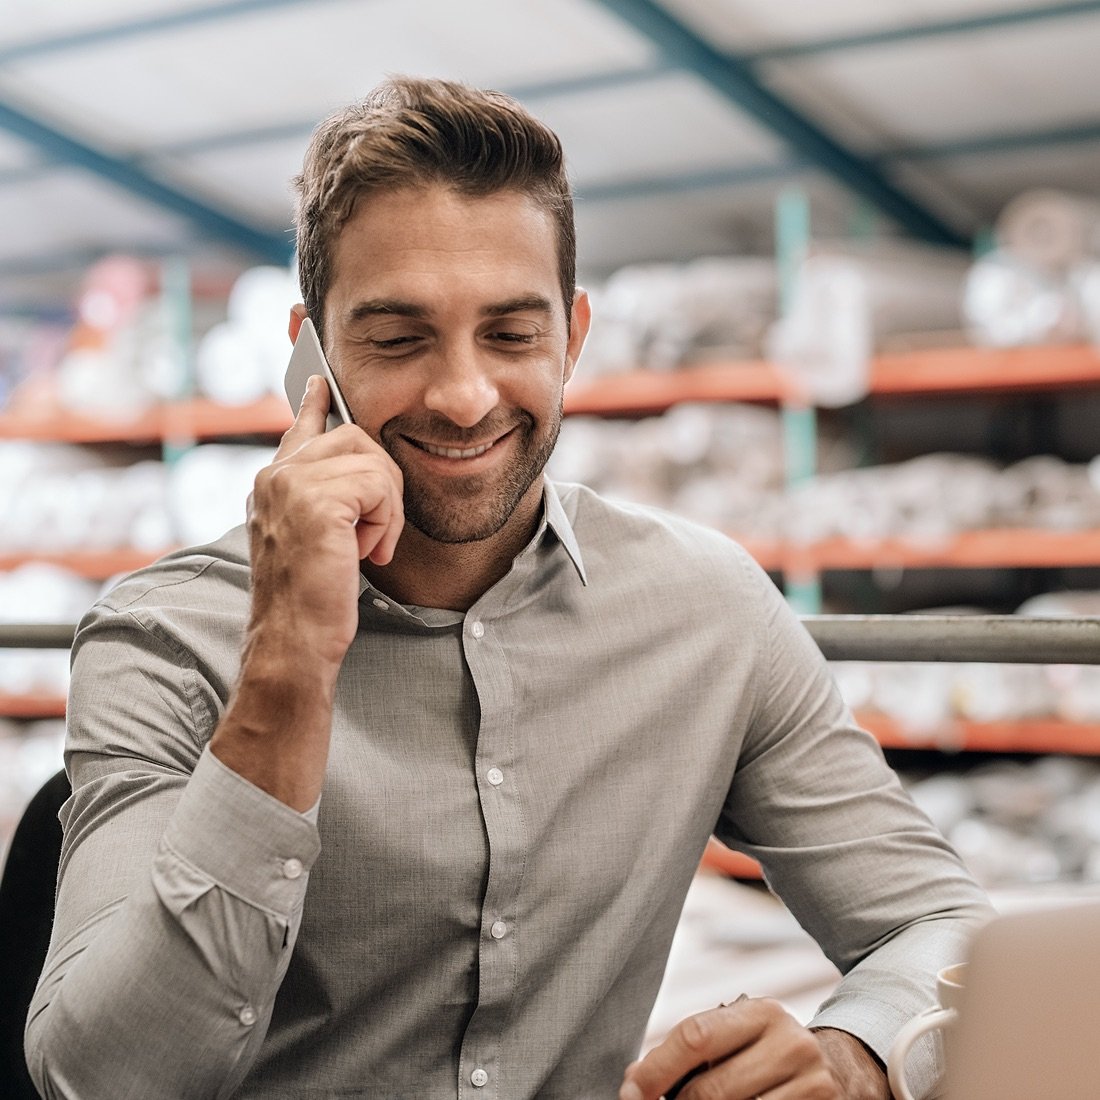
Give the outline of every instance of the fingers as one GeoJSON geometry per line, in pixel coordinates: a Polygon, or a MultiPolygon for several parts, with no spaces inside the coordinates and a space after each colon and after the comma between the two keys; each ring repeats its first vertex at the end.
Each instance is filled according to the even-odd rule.
{"type": "Polygon", "coordinates": [[[358,426],[344,425],[326,433],[326,420],[331,398],[328,386],[321,375],[312,375],[308,380],[301,406],[293,424],[284,435],[277,450],[270,470],[285,482],[287,467],[308,466],[308,477],[320,483],[334,479],[347,479],[334,496],[336,506],[357,504],[360,510],[351,517],[342,509],[344,519],[354,525],[360,560],[367,558],[379,566],[391,562],[403,525],[403,474],[389,455],[358,426]],[[342,460],[353,457],[352,463],[342,460]]]}
{"type": "Polygon", "coordinates": [[[702,1012],[679,1023],[663,1042],[626,1070],[619,1100],[657,1100],[666,1094],[679,1096],[679,1100],[750,1100],[762,1094],[773,1100],[830,1100],[837,1096],[834,1079],[828,1071],[815,1038],[773,1000],[757,999],[702,1012]],[[682,1078],[698,1070],[689,1080],[682,1078]]]}
{"type": "Polygon", "coordinates": [[[333,450],[342,442],[325,438],[274,463],[258,476],[253,503],[271,517],[299,517],[294,525],[301,538],[310,541],[319,539],[330,524],[354,533],[359,560],[368,557],[378,565],[389,563],[404,526],[402,473],[391,457],[355,427],[343,435],[342,444],[354,449],[333,450]]]}
{"type": "Polygon", "coordinates": [[[296,450],[310,440],[324,434],[330,399],[328,386],[321,375],[311,375],[308,380],[301,405],[293,423],[283,436],[275,458],[285,457],[296,450]]]}

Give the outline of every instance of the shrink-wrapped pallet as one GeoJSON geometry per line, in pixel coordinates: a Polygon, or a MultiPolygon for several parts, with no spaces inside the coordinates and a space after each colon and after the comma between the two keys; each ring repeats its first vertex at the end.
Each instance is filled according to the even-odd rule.
{"type": "Polygon", "coordinates": [[[895,245],[857,253],[839,248],[818,247],[800,266],[788,312],[773,328],[769,338],[769,354],[794,387],[809,403],[828,407],[843,406],[859,400],[868,392],[872,357],[890,337],[918,333],[923,341],[933,332],[957,332],[960,325],[960,297],[968,265],[967,258],[942,248],[895,245]]]}
{"type": "Polygon", "coordinates": [[[1100,258],[1100,197],[1073,194],[1050,189],[1037,189],[1022,193],[1005,206],[996,222],[996,234],[999,246],[1023,263],[1039,271],[1062,277],[1079,264],[1091,258],[1100,258]]]}
{"type": "Polygon", "coordinates": [[[1081,333],[1082,319],[1078,295],[1066,279],[1042,270],[1004,249],[997,249],[976,260],[968,271],[962,298],[962,310],[969,339],[980,347],[1014,347],[1066,342],[1078,339],[1081,333]]]}
{"type": "Polygon", "coordinates": [[[667,371],[699,359],[756,359],[762,354],[765,334],[777,314],[778,286],[775,261],[765,257],[706,257],[684,264],[641,264],[624,267],[612,275],[602,287],[593,289],[594,315],[593,328],[585,347],[583,367],[585,377],[642,368],[667,371]]]}

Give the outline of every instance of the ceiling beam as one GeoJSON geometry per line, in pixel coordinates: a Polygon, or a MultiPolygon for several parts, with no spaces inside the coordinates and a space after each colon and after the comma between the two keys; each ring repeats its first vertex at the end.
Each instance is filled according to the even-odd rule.
{"type": "Polygon", "coordinates": [[[49,160],[83,169],[189,221],[203,233],[244,251],[265,262],[286,264],[292,255],[290,237],[255,227],[187,193],[150,176],[132,162],[108,154],[57,129],[11,104],[0,100],[0,127],[34,146],[49,160]]]}
{"type": "Polygon", "coordinates": [[[726,56],[651,0],[599,0],[599,3],[647,37],[668,61],[694,74],[727,99],[783,139],[796,152],[858,194],[919,239],[957,247],[969,247],[963,235],[888,179],[875,163],[852,152],[762,84],[750,65],[741,59],[726,56]]]}
{"type": "MultiPolygon", "coordinates": [[[[807,158],[795,156],[771,165],[735,166],[636,179],[604,181],[590,186],[577,185],[578,197],[588,202],[611,201],[671,193],[730,187],[779,180],[805,173],[814,166],[807,158]]],[[[1100,143],[1100,120],[1062,127],[1019,132],[970,136],[925,146],[901,146],[873,156],[872,161],[883,166],[961,157],[1005,154],[1053,146],[1100,143]]]]}
{"type": "Polygon", "coordinates": [[[278,8],[300,6],[308,2],[315,4],[322,0],[219,0],[219,2],[103,25],[93,26],[63,34],[44,35],[39,38],[13,42],[0,48],[0,64],[12,64],[58,52],[113,43],[123,39],[165,32],[216,21],[237,18],[278,8]]]}
{"type": "Polygon", "coordinates": [[[752,51],[742,55],[744,61],[754,64],[766,61],[793,59],[813,55],[902,43],[906,44],[933,37],[952,37],[1028,23],[1048,21],[1058,18],[1093,15],[1100,11],[1100,0],[1077,0],[1034,7],[990,12],[979,15],[947,20],[910,23],[867,32],[838,35],[781,44],[752,51]]]}

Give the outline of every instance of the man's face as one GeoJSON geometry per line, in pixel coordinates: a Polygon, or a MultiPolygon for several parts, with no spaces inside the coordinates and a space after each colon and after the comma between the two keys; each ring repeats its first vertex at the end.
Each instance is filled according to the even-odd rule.
{"type": "Polygon", "coordinates": [[[560,428],[563,386],[571,373],[588,328],[588,302],[580,291],[568,327],[558,281],[555,226],[550,215],[526,196],[511,191],[470,199],[439,185],[384,193],[365,198],[342,230],[334,248],[332,281],[326,298],[324,324],[328,357],[357,423],[385,448],[404,473],[406,520],[430,538],[444,542],[468,542],[490,537],[510,522],[527,523],[536,514],[541,492],[541,475],[560,428]]]}

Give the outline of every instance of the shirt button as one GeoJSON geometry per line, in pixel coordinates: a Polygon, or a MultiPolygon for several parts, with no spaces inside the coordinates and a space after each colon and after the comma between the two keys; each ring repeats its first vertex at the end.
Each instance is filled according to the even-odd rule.
{"type": "Polygon", "coordinates": [[[480,639],[484,636],[485,630],[484,624],[480,621],[474,621],[471,626],[471,634],[476,639],[480,639]]]}
{"type": "Polygon", "coordinates": [[[490,929],[491,936],[497,940],[501,939],[507,934],[508,928],[504,921],[498,920],[493,923],[490,929]]]}
{"type": "Polygon", "coordinates": [[[389,604],[384,600],[380,598],[376,598],[371,601],[375,607],[381,610],[389,610],[389,604]]]}
{"type": "Polygon", "coordinates": [[[304,870],[302,862],[298,859],[293,857],[286,860],[282,866],[282,872],[285,878],[293,880],[301,876],[304,870]]]}
{"type": "Polygon", "coordinates": [[[241,1024],[246,1026],[250,1026],[254,1025],[257,1019],[257,1014],[252,1005],[246,1005],[239,1010],[238,1017],[241,1024]]]}
{"type": "Polygon", "coordinates": [[[489,1077],[488,1073],[483,1069],[479,1067],[472,1072],[470,1079],[473,1086],[477,1088],[482,1088],[488,1083],[489,1077]]]}
{"type": "Polygon", "coordinates": [[[502,784],[504,780],[504,774],[498,767],[492,767],[487,771],[486,776],[489,783],[494,786],[498,786],[502,784]]]}

